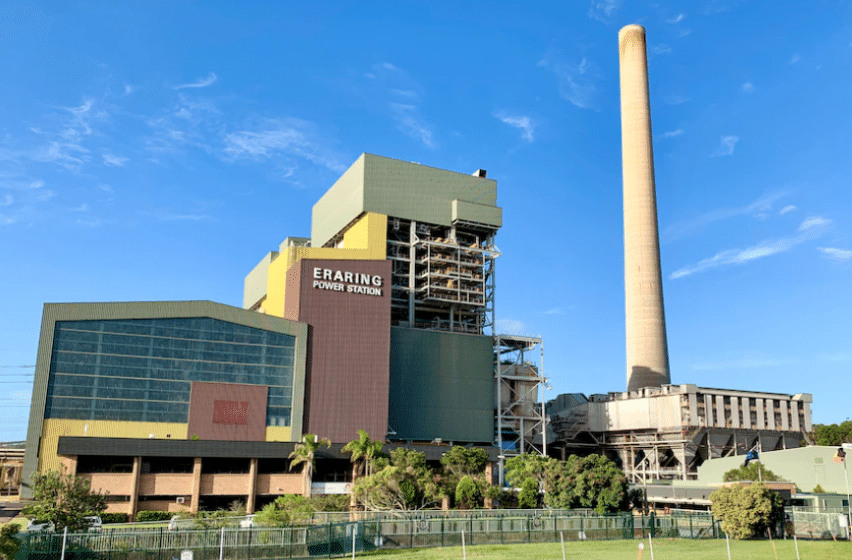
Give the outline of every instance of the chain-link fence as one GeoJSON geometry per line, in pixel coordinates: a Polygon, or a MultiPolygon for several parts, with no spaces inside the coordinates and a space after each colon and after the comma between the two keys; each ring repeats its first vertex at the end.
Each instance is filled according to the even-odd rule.
{"type": "Polygon", "coordinates": [[[231,527],[170,530],[164,527],[128,530],[105,528],[99,533],[25,533],[16,560],[269,560],[287,558],[328,558],[352,554],[353,548],[358,552],[376,549],[401,549],[427,547],[461,546],[463,537],[468,545],[485,544],[534,543],[585,540],[623,539],[655,537],[712,538],[723,536],[716,521],[708,514],[684,516],[634,516],[629,513],[617,516],[563,515],[552,512],[481,511],[477,514],[451,516],[440,512],[419,513],[411,516],[378,516],[374,519],[298,527],[231,527]]]}
{"type": "Polygon", "coordinates": [[[838,540],[849,539],[848,517],[846,513],[794,511],[790,513],[794,532],[798,538],[819,539],[834,539],[838,540]]]}

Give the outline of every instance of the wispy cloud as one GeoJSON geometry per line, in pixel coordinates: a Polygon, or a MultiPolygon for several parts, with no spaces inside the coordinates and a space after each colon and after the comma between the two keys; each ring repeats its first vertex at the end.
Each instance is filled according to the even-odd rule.
{"type": "Polygon", "coordinates": [[[756,88],[753,84],[749,82],[744,82],[741,87],[741,91],[744,93],[749,94],[753,93],[756,89],[756,88]]]}
{"type": "Polygon", "coordinates": [[[670,19],[666,20],[668,24],[675,24],[680,22],[686,17],[684,13],[681,13],[676,16],[670,19]]]}
{"type": "Polygon", "coordinates": [[[217,77],[214,72],[210,72],[210,74],[206,78],[202,78],[195,81],[195,82],[174,86],[173,89],[177,90],[189,88],[202,88],[207,87],[211,85],[217,81],[217,77]]]}
{"type": "Polygon", "coordinates": [[[82,203],[80,207],[75,208],[70,211],[74,212],[86,212],[90,209],[89,208],[87,203],[82,203]]]}
{"type": "Polygon", "coordinates": [[[102,156],[104,165],[108,166],[121,167],[130,159],[123,156],[118,156],[111,154],[103,154],[102,156]]]}
{"type": "Polygon", "coordinates": [[[794,54],[789,61],[789,64],[795,64],[801,60],[801,56],[798,54],[794,54]]]}
{"type": "Polygon", "coordinates": [[[832,223],[832,220],[821,216],[812,216],[805,219],[799,226],[798,231],[803,232],[815,229],[824,227],[832,223]]]}
{"type": "Polygon", "coordinates": [[[618,10],[622,3],[622,0],[593,0],[587,14],[589,18],[595,19],[604,23],[609,23],[618,10]]]}
{"type": "Polygon", "coordinates": [[[81,219],[77,219],[76,222],[77,225],[85,227],[92,228],[101,227],[102,223],[100,219],[88,220],[81,219]]]}
{"type": "Polygon", "coordinates": [[[689,98],[686,96],[674,94],[664,96],[664,103],[671,105],[676,105],[688,102],[689,98]]]}
{"type": "Polygon", "coordinates": [[[675,130],[666,132],[661,135],[662,138],[672,138],[680,135],[684,133],[684,129],[677,129],[675,130]]]}
{"type": "Polygon", "coordinates": [[[8,195],[5,195],[2,202],[0,202],[0,206],[8,206],[12,204],[14,200],[12,196],[7,194],[8,195]]]}
{"type": "Polygon", "coordinates": [[[124,91],[125,93],[125,95],[127,95],[131,94],[134,90],[134,88],[130,85],[125,85],[124,91]]]}
{"type": "Polygon", "coordinates": [[[549,53],[537,65],[547,69],[556,75],[558,83],[558,90],[561,97],[579,108],[597,109],[598,105],[597,95],[599,82],[603,79],[603,75],[598,66],[594,61],[584,57],[578,63],[570,63],[560,60],[557,53],[549,53]]]}
{"type": "Polygon", "coordinates": [[[423,143],[424,146],[431,149],[436,147],[431,128],[420,115],[416,106],[409,104],[395,103],[391,103],[391,108],[399,129],[407,135],[423,143]]]}
{"type": "Polygon", "coordinates": [[[675,271],[668,277],[672,280],[688,276],[692,274],[721,266],[733,264],[743,264],[766,257],[785,252],[806,241],[814,239],[826,233],[826,227],[832,221],[823,219],[804,228],[807,220],[799,228],[800,233],[796,236],[764,241],[743,250],[735,249],[723,251],[711,257],[700,261],[694,265],[684,267],[675,271]]]}
{"type": "Polygon", "coordinates": [[[721,137],[720,146],[710,157],[721,157],[733,155],[737,142],[741,139],[738,136],[732,135],[721,137]]]}
{"type": "Polygon", "coordinates": [[[521,137],[528,142],[533,142],[534,138],[534,126],[531,121],[531,120],[528,116],[511,115],[504,113],[498,113],[494,115],[504,123],[521,130],[521,137]]]}
{"type": "Polygon", "coordinates": [[[848,250],[844,249],[828,247],[817,247],[817,249],[825,255],[833,259],[841,261],[846,261],[852,259],[852,250],[848,250]]]}
{"type": "MultiPolygon", "coordinates": [[[[565,307],[554,307],[550,309],[549,309],[544,312],[545,315],[564,315],[567,311],[565,307]]],[[[573,305],[568,308],[569,309],[573,309],[574,307],[573,305]]]]}
{"type": "Polygon", "coordinates": [[[255,161],[260,161],[289,156],[305,160],[339,173],[347,169],[341,157],[330,149],[326,148],[313,124],[307,121],[293,118],[283,118],[281,119],[267,119],[243,130],[227,134],[224,139],[226,157],[231,160],[249,159],[255,161]]]}
{"type": "Polygon", "coordinates": [[[797,210],[797,206],[793,205],[788,205],[779,210],[779,215],[783,215],[790,212],[797,210]]]}
{"type": "Polygon", "coordinates": [[[769,216],[775,202],[789,194],[787,191],[777,191],[762,196],[746,205],[736,207],[715,209],[690,219],[678,221],[664,229],[662,235],[664,242],[672,241],[692,234],[716,222],[730,218],[749,215],[761,220],[769,216]]]}
{"type": "Polygon", "coordinates": [[[653,49],[654,54],[667,54],[672,52],[672,48],[668,45],[664,44],[658,44],[660,45],[656,45],[653,49]]]}

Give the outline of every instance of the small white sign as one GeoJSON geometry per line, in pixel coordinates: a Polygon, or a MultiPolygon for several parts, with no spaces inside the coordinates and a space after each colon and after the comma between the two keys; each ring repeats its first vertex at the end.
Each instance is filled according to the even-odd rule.
{"type": "Polygon", "coordinates": [[[852,450],[852,443],[842,443],[842,447],[845,449],[847,449],[852,450]]]}
{"type": "Polygon", "coordinates": [[[838,518],[839,526],[844,528],[848,526],[848,521],[846,515],[839,515],[838,518]]]}
{"type": "Polygon", "coordinates": [[[193,560],[193,551],[191,550],[183,550],[180,556],[180,560],[193,560]]]}

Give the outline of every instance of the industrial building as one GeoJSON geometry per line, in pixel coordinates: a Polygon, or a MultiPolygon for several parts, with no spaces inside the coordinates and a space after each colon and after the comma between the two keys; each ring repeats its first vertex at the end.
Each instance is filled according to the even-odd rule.
{"type": "MultiPolygon", "coordinates": [[[[94,487],[110,492],[111,510],[133,513],[141,509],[196,510],[243,500],[250,511],[279,494],[308,492],[301,475],[289,472],[287,456],[305,432],[330,439],[336,446],[321,455],[314,480],[319,492],[343,492],[351,469],[339,448],[364,428],[373,439],[415,446],[437,461],[448,444],[471,444],[484,447],[493,458],[529,451],[544,452],[544,412],[538,390],[544,378],[534,359],[541,353],[541,339],[494,335],[496,234],[502,223],[495,182],[482,169],[467,175],[364,153],[314,206],[311,238],[288,237],[254,267],[245,280],[243,309],[207,301],[70,303],[44,305],[25,459],[25,473],[59,469],[90,478],[94,487]]],[[[26,475],[22,495],[32,494],[26,475]]]]}
{"type": "Polygon", "coordinates": [[[627,25],[619,31],[623,183],[627,391],[592,395],[564,394],[547,403],[548,442],[563,454],[596,452],[606,454],[621,466],[632,484],[647,484],[648,480],[697,479],[698,468],[705,460],[745,454],[753,448],[769,451],[799,447],[811,431],[811,394],[784,394],[699,387],[694,384],[672,385],[669,369],[658,234],[645,31],[640,25],[627,25]]]}

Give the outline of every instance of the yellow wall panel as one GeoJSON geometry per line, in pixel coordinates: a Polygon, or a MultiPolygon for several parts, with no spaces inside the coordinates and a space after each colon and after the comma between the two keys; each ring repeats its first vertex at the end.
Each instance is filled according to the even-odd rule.
{"type": "Polygon", "coordinates": [[[276,441],[283,442],[296,440],[291,439],[291,427],[287,426],[267,426],[266,428],[265,441],[276,441]]]}
{"type": "Polygon", "coordinates": [[[60,461],[57,454],[58,440],[60,436],[78,436],[124,438],[149,438],[152,433],[156,439],[166,439],[169,434],[171,439],[187,439],[188,425],[183,423],[136,422],[122,421],[88,420],[45,419],[43,427],[39,457],[38,472],[44,472],[50,470],[60,470],[60,461]]]}

